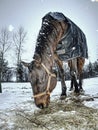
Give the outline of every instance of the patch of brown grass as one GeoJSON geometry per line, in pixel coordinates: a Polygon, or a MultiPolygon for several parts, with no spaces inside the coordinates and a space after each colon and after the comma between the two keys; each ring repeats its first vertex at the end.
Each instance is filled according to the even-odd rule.
{"type": "Polygon", "coordinates": [[[75,100],[66,100],[62,101],[58,99],[57,99],[53,101],[52,100],[48,108],[36,111],[37,112],[32,113],[21,111],[16,111],[15,122],[18,126],[17,128],[16,126],[16,130],[18,130],[19,127],[20,129],[20,130],[24,129],[25,130],[29,129],[36,130],[98,130],[98,110],[96,109],[90,108],[83,105],[83,103],[75,100]]]}

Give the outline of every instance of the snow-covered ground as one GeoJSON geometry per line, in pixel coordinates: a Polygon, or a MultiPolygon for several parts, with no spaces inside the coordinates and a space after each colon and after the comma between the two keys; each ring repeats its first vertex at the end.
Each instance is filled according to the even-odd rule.
{"type": "MultiPolygon", "coordinates": [[[[4,92],[0,93],[0,129],[5,130],[13,130],[14,127],[13,122],[15,122],[11,119],[13,115],[16,116],[12,113],[15,112],[17,113],[14,114],[18,113],[16,111],[23,111],[31,113],[39,109],[35,106],[34,101],[32,98],[32,91],[30,83],[2,83],[2,87],[3,91],[4,92]]],[[[94,97],[94,101],[84,101],[84,104],[87,106],[98,109],[98,76],[97,78],[85,79],[84,78],[83,87],[85,91],[85,95],[91,96],[94,97]]],[[[52,93],[51,94],[51,101],[57,99],[59,99],[61,92],[61,86],[60,82],[58,82],[56,87],[52,93]]],[[[67,93],[69,94],[70,81],[66,81],[67,89],[67,93]]],[[[61,109],[60,111],[62,111],[61,109]]],[[[65,113],[64,111],[63,113],[65,113]]],[[[68,113],[70,113],[69,111],[68,113]]],[[[59,111],[58,112],[59,114],[59,111]]]]}
{"type": "MultiPolygon", "coordinates": [[[[2,86],[3,91],[4,92],[0,93],[0,111],[13,108],[18,106],[20,105],[21,107],[22,103],[23,102],[28,101],[32,101],[32,104],[33,110],[37,109],[35,105],[34,104],[32,97],[32,91],[30,83],[3,83],[2,86]]],[[[83,85],[84,91],[85,89],[85,94],[92,95],[90,96],[98,97],[98,78],[92,78],[88,79],[84,79],[83,85]]],[[[51,96],[51,100],[55,99],[53,98],[58,98],[60,96],[61,92],[61,86],[60,82],[58,82],[56,87],[52,93],[51,96]]],[[[86,105],[91,107],[98,108],[98,98],[95,98],[94,101],[85,102],[86,105]]],[[[69,89],[70,83],[70,81],[66,81],[67,89],[67,94],[69,89]]]]}

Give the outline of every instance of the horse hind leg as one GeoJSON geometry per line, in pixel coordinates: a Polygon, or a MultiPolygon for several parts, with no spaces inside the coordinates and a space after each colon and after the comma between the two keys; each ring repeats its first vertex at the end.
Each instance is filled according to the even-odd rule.
{"type": "Polygon", "coordinates": [[[79,76],[79,87],[80,91],[83,91],[82,85],[83,83],[83,77],[81,73],[79,76]]]}
{"type": "Polygon", "coordinates": [[[83,81],[83,73],[82,72],[85,61],[85,59],[81,57],[77,58],[77,65],[79,77],[79,87],[80,91],[83,91],[82,85],[83,81]]]}
{"type": "Polygon", "coordinates": [[[74,71],[72,71],[71,74],[73,80],[73,84],[75,88],[74,92],[77,93],[79,93],[79,85],[77,81],[76,72],[74,71]]]}
{"type": "Polygon", "coordinates": [[[77,67],[77,58],[75,59],[73,59],[68,62],[68,64],[70,68],[71,81],[71,85],[70,90],[74,89],[73,88],[73,84],[75,88],[74,92],[75,91],[77,93],[79,93],[79,85],[77,81],[77,76],[78,72],[77,67]]]}

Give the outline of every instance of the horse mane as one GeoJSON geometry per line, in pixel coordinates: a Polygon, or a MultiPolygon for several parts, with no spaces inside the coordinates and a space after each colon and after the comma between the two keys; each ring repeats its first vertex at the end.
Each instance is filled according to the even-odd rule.
{"type": "Polygon", "coordinates": [[[47,15],[43,17],[42,21],[42,25],[37,38],[35,50],[34,57],[33,58],[35,59],[36,54],[40,56],[41,57],[42,57],[45,51],[49,45],[48,39],[49,41],[48,36],[51,35],[52,32],[54,28],[51,22],[51,21],[53,18],[47,14],[47,15]]]}

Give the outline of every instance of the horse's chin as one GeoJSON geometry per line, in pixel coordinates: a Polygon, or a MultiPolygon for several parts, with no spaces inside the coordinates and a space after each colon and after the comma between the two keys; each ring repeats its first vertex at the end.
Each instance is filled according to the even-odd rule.
{"type": "Polygon", "coordinates": [[[43,109],[48,107],[50,102],[50,95],[46,95],[39,97],[35,98],[35,103],[38,108],[43,109]]]}

